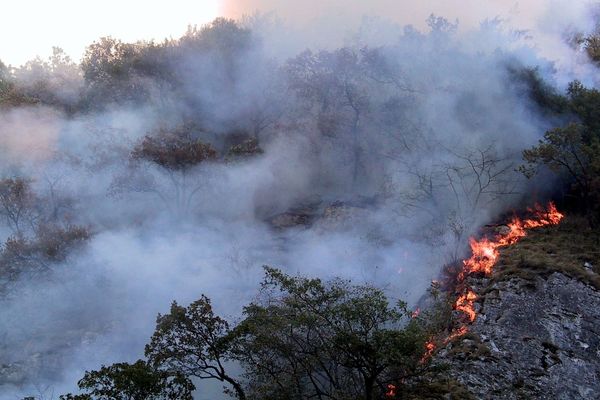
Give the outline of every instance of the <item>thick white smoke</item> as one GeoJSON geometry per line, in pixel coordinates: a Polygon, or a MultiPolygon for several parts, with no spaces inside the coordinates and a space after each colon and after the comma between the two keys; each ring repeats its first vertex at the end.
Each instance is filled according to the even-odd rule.
{"type": "MultiPolygon", "coordinates": [[[[56,267],[51,280],[22,280],[15,285],[14,294],[2,300],[0,318],[0,397],[45,393],[72,391],[84,371],[106,364],[139,358],[153,330],[156,313],[166,311],[172,299],[185,304],[206,293],[219,312],[233,320],[239,318],[241,307],[255,296],[265,263],[289,272],[322,277],[339,276],[384,287],[391,298],[402,298],[414,305],[444,264],[465,251],[466,237],[499,214],[529,201],[527,184],[516,171],[522,149],[535,143],[550,125],[532,104],[510,71],[529,65],[560,85],[575,77],[587,78],[592,70],[585,60],[569,61],[574,51],[557,39],[567,28],[592,29],[585,7],[575,3],[536,1],[516,3],[507,8],[504,1],[420,2],[375,1],[350,3],[341,1],[298,3],[283,2],[239,2],[226,7],[230,15],[275,9],[280,18],[257,16],[242,21],[261,36],[252,49],[234,61],[238,68],[233,78],[206,57],[190,58],[182,67],[189,92],[200,107],[189,111],[172,92],[160,106],[151,99],[146,107],[119,108],[73,117],[46,108],[32,107],[0,111],[3,176],[30,176],[40,197],[54,190],[73,200],[68,213],[73,223],[90,226],[94,234],[89,244],[56,267]],[[188,183],[199,189],[183,221],[169,209],[171,181],[157,169],[148,168],[165,198],[135,191],[113,194],[115,180],[127,173],[129,152],[140,137],[161,124],[174,125],[188,113],[200,113],[206,122],[204,128],[217,142],[240,121],[267,121],[260,135],[264,154],[244,161],[207,165],[191,173],[188,183]],[[344,44],[360,55],[361,48],[382,46],[377,53],[379,66],[392,72],[385,81],[357,81],[361,120],[354,128],[359,136],[361,175],[353,176],[353,154],[348,145],[348,126],[334,127],[338,136],[324,139],[317,133],[323,126],[313,104],[281,82],[287,59],[306,49],[334,49],[344,44]],[[273,219],[288,211],[304,207],[314,214],[311,224],[282,229],[272,226],[273,219]],[[485,186],[478,177],[503,172],[485,186]],[[430,27],[424,23],[432,12],[449,20],[430,19],[430,27]],[[478,169],[483,156],[491,170],[478,169]]],[[[344,120],[352,111],[342,102],[336,110],[344,120]]],[[[212,392],[202,392],[197,398],[216,398],[212,392]]]]}

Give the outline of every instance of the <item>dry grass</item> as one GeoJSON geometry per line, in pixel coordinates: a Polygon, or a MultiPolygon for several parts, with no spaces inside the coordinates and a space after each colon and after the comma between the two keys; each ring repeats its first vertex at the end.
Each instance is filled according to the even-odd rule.
{"type": "Polygon", "coordinates": [[[452,345],[448,353],[452,358],[456,358],[470,360],[475,360],[489,357],[491,353],[490,349],[483,343],[478,335],[472,332],[468,332],[468,333],[454,340],[452,345]]]}
{"type": "Polygon", "coordinates": [[[579,217],[568,217],[558,226],[542,228],[531,230],[527,236],[514,245],[501,250],[501,255],[492,277],[492,281],[500,281],[516,276],[526,280],[533,281],[536,276],[560,272],[571,277],[575,278],[600,290],[600,233],[590,230],[585,221],[579,217]],[[591,271],[583,267],[586,262],[594,266],[591,271]]]}

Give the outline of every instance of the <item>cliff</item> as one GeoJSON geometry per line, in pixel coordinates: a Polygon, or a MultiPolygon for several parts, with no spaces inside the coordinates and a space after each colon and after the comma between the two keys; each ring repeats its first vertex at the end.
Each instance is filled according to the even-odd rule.
{"type": "Polygon", "coordinates": [[[468,277],[468,285],[479,295],[474,307],[478,317],[468,326],[469,333],[451,342],[436,354],[435,362],[449,365],[451,376],[463,385],[476,399],[600,399],[600,280],[598,236],[585,227],[583,222],[570,218],[558,226],[534,230],[519,242],[503,250],[492,275],[488,277],[468,277]]]}

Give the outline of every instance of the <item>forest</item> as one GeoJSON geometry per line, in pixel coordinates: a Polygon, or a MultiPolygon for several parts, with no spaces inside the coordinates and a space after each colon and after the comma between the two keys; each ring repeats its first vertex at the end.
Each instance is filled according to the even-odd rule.
{"type": "MultiPolygon", "coordinates": [[[[560,209],[584,219],[590,232],[600,228],[600,94],[591,81],[572,79],[562,86],[557,80],[555,67],[495,21],[488,21],[468,36],[459,35],[457,24],[432,14],[425,32],[407,25],[391,43],[377,46],[354,43],[331,49],[307,49],[291,57],[274,56],[256,27],[266,22],[252,16],[241,20],[219,18],[201,27],[190,26],[182,38],[129,43],[106,36],[89,45],[81,62],[75,62],[57,46],[49,59],[37,58],[17,67],[0,64],[0,298],[0,394],[1,398],[87,400],[227,398],[248,399],[403,399],[468,398],[464,388],[444,375],[444,366],[431,362],[428,340],[435,333],[454,329],[456,317],[442,287],[434,285],[442,267],[455,264],[468,255],[469,237],[506,215],[553,199],[560,209]],[[421,312],[417,305],[426,293],[435,305],[421,312]]],[[[590,34],[570,37],[571,50],[591,64],[595,79],[600,58],[600,35],[590,34]]]]}

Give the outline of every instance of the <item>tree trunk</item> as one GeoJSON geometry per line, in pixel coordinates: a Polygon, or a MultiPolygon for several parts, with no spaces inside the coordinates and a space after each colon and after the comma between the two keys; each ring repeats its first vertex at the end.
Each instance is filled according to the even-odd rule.
{"type": "Polygon", "coordinates": [[[245,392],[244,391],[241,385],[235,380],[229,377],[226,376],[222,378],[224,379],[224,380],[232,385],[236,394],[236,397],[240,400],[246,400],[245,392]]]}

